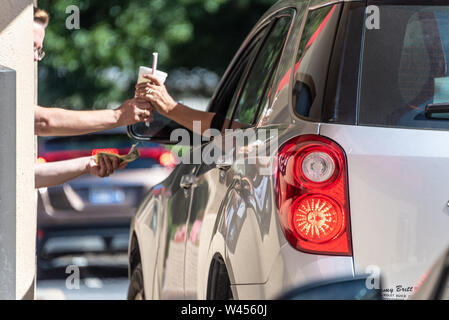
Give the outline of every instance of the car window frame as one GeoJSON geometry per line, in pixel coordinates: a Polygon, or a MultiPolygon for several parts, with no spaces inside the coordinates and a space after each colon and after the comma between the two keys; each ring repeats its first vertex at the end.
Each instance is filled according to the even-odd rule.
{"type": "Polygon", "coordinates": [[[252,44],[252,48],[247,50],[251,50],[250,55],[252,55],[248,63],[244,66],[242,74],[233,93],[233,94],[228,111],[232,111],[229,118],[229,124],[228,128],[231,127],[232,123],[234,120],[235,113],[237,109],[237,105],[240,100],[241,94],[246,82],[249,72],[250,67],[252,66],[257,58],[260,51],[267,37],[271,31],[270,22],[258,33],[257,37],[252,44]],[[262,36],[261,33],[265,33],[262,36]],[[254,53],[253,50],[257,50],[254,53]]]}
{"type": "Polygon", "coordinates": [[[366,18],[366,5],[365,1],[352,1],[344,4],[342,10],[331,58],[327,81],[324,96],[324,103],[322,113],[322,122],[327,123],[353,125],[357,125],[358,100],[360,75],[360,64],[363,46],[362,42],[364,29],[364,25],[366,18]]]}
{"type": "MultiPolygon", "coordinates": [[[[247,64],[243,64],[242,61],[247,59],[246,55],[251,55],[252,51],[257,44],[261,36],[266,37],[262,33],[267,31],[267,27],[270,25],[269,21],[266,21],[258,26],[245,41],[241,48],[239,49],[221,80],[208,106],[207,111],[215,113],[225,117],[230,109],[234,107],[235,93],[239,91],[241,79],[245,76],[245,71],[248,65],[253,63],[254,56],[250,56],[247,64]],[[242,75],[238,78],[238,82],[236,85],[232,78],[237,72],[242,72],[242,75]],[[234,84],[235,88],[231,93],[229,92],[234,84]],[[228,99],[227,107],[224,105],[228,99]],[[228,95],[232,95],[230,99],[228,95]]],[[[220,129],[223,129],[225,123],[223,123],[220,129]]]]}
{"type": "MultiPolygon", "coordinates": [[[[331,64],[333,59],[337,38],[341,24],[341,20],[344,9],[345,3],[338,1],[327,1],[317,5],[309,6],[306,11],[303,17],[300,34],[293,52],[297,56],[298,51],[301,44],[310,13],[333,5],[336,5],[339,11],[339,15],[334,32],[334,39],[330,49],[329,58],[327,69],[327,74],[325,78],[325,82],[323,90],[323,98],[321,104],[321,109],[319,118],[315,119],[310,117],[307,117],[296,112],[295,108],[294,99],[294,91],[296,87],[296,73],[292,71],[292,82],[290,94],[291,98],[291,109],[294,116],[304,121],[312,123],[323,123],[323,114],[325,109],[325,104],[327,100],[328,89],[329,79],[329,73],[331,69],[331,64]]],[[[292,70],[294,70],[296,62],[296,56],[295,57],[292,67],[292,70]]]]}
{"type": "MultiPolygon", "coordinates": [[[[285,36],[283,45],[276,58],[273,66],[267,79],[268,79],[264,85],[262,96],[266,94],[271,79],[276,75],[280,60],[284,52],[286,43],[295,19],[296,13],[296,7],[285,7],[266,18],[266,27],[268,28],[261,45],[258,49],[258,51],[251,61],[251,64],[247,65],[238,87],[238,96],[236,96],[232,104],[233,109],[231,119],[227,129],[230,129],[235,121],[235,117],[242,94],[242,89],[246,87],[247,82],[255,63],[275,26],[278,20],[284,17],[289,17],[290,19],[289,29],[285,36]]],[[[256,127],[261,114],[259,112],[264,99],[259,100],[254,117],[251,124],[242,124],[248,128],[256,127]]]]}

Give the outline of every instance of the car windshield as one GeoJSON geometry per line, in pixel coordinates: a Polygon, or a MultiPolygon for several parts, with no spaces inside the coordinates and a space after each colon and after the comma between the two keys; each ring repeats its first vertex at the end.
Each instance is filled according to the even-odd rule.
{"type": "MultiPolygon", "coordinates": [[[[90,135],[70,137],[65,137],[39,140],[39,155],[45,158],[45,154],[51,153],[56,154],[60,153],[66,155],[72,151],[74,157],[78,156],[76,151],[87,151],[90,155],[92,150],[99,149],[113,149],[119,151],[121,155],[132,146],[133,142],[124,134],[96,134],[94,135],[90,135]]],[[[153,149],[158,152],[154,152],[155,157],[147,156],[142,156],[137,160],[131,163],[129,163],[126,169],[132,169],[149,168],[156,165],[160,165],[158,158],[162,147],[155,143],[141,142],[138,146],[139,151],[153,149]]]]}
{"type": "Polygon", "coordinates": [[[428,104],[449,103],[449,80],[448,69],[449,47],[449,5],[380,5],[379,10],[379,28],[369,28],[365,30],[358,121],[360,125],[376,125],[394,127],[437,129],[449,129],[449,120],[433,120],[425,117],[425,109],[428,104]]]}

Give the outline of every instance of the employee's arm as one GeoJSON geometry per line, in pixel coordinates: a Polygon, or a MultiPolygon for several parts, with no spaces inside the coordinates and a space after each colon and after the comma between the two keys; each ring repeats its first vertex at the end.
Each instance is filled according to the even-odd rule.
{"type": "Polygon", "coordinates": [[[123,126],[131,125],[140,122],[148,122],[152,120],[152,114],[151,105],[143,100],[139,99],[132,99],[127,101],[117,109],[113,110],[81,111],[75,111],[58,108],[50,108],[38,106],[35,107],[35,134],[41,136],[60,136],[81,135],[93,132],[101,131],[123,126]]]}
{"type": "Polygon", "coordinates": [[[99,164],[96,164],[95,157],[84,157],[63,161],[53,162],[35,165],[35,187],[37,188],[50,187],[62,184],[87,173],[101,177],[106,177],[113,173],[116,168],[123,168],[126,164],[119,165],[117,157],[112,160],[107,157],[100,157],[99,164]]]}

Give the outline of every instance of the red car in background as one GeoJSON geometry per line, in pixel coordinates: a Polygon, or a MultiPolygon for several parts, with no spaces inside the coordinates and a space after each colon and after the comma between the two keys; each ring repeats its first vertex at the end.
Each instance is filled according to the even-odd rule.
{"type": "MultiPolygon", "coordinates": [[[[126,251],[128,245],[115,240],[119,235],[123,235],[122,239],[127,239],[130,221],[138,205],[153,186],[163,180],[169,175],[176,163],[176,158],[167,148],[154,143],[142,143],[137,147],[141,155],[139,159],[131,163],[123,170],[116,171],[111,177],[103,178],[86,175],[62,185],[55,187],[38,189],[38,258],[47,260],[57,256],[89,251],[126,251]],[[82,239],[91,239],[96,236],[96,241],[83,241],[82,239]],[[72,238],[77,241],[70,241],[68,246],[66,240],[72,238]]],[[[44,138],[39,140],[39,148],[38,161],[42,163],[72,159],[78,157],[89,156],[105,150],[123,155],[128,153],[132,145],[132,141],[128,137],[125,130],[118,129],[81,136],[71,137],[44,138]]]]}

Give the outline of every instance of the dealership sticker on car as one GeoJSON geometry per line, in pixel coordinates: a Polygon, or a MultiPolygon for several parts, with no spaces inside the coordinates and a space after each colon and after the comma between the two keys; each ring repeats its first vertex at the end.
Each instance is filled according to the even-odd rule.
{"type": "Polygon", "coordinates": [[[104,187],[105,188],[101,188],[95,187],[97,188],[91,188],[89,191],[89,199],[90,203],[98,205],[116,204],[121,203],[124,201],[125,197],[123,190],[104,187]]]}

